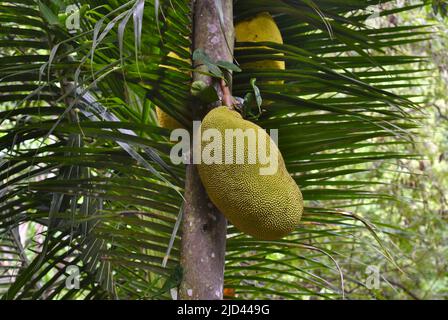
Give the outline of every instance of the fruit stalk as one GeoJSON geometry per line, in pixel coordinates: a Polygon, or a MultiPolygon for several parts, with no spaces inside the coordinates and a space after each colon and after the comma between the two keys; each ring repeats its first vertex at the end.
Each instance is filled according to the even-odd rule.
{"type": "MultiPolygon", "coordinates": [[[[226,234],[227,222],[225,218],[212,203],[208,197],[200,179],[196,166],[192,164],[187,166],[186,173],[184,218],[182,224],[181,263],[183,270],[183,278],[179,288],[179,298],[192,300],[203,299],[223,299],[223,286],[226,234]]],[[[234,37],[232,0],[215,1],[211,0],[195,0],[193,4],[194,25],[193,32],[193,49],[202,49],[212,59],[216,61],[220,60],[232,62],[234,37]],[[217,8],[216,4],[222,4],[222,8],[217,8]]],[[[201,73],[207,67],[197,64],[195,60],[195,71],[193,75],[193,81],[202,81],[208,85],[213,85],[221,99],[224,99],[220,81],[201,73]]],[[[202,105],[192,108],[193,119],[201,120],[210,109],[219,105],[202,105]]]]}

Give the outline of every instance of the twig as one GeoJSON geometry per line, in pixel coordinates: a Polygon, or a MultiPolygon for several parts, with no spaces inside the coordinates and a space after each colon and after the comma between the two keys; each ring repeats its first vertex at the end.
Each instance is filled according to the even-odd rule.
{"type": "Polygon", "coordinates": [[[233,107],[233,98],[230,92],[230,90],[226,83],[224,79],[221,79],[221,80],[220,84],[223,95],[222,100],[225,106],[229,107],[233,107]]]}
{"type": "Polygon", "coordinates": [[[416,300],[422,300],[411,291],[401,284],[392,280],[387,279],[387,282],[398,287],[404,291],[407,294],[411,297],[416,300]]]}

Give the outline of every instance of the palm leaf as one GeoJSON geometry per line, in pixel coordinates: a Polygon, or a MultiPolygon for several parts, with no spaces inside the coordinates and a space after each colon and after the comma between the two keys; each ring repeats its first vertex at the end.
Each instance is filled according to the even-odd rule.
{"type": "MultiPolygon", "coordinates": [[[[169,131],[158,127],[153,110],[156,105],[186,126],[191,123],[190,111],[189,64],[167,56],[170,51],[183,58],[189,58],[191,19],[189,3],[182,1],[79,1],[80,5],[89,4],[91,9],[82,12],[79,29],[74,35],[54,19],[64,8],[46,1],[30,1],[1,1],[0,60],[0,158],[0,238],[9,240],[12,232],[22,225],[40,226],[42,233],[31,236],[33,246],[25,247],[31,261],[10,268],[19,270],[12,281],[6,283],[4,298],[82,299],[109,298],[131,299],[170,298],[170,289],[177,287],[181,272],[179,265],[179,243],[181,234],[173,234],[182,200],[184,168],[169,163],[169,131]],[[66,288],[67,268],[72,264],[80,269],[80,290],[66,288]],[[166,261],[167,248],[172,251],[166,261]]],[[[354,282],[337,261],[345,256],[340,246],[363,246],[382,253],[384,259],[393,260],[393,253],[378,235],[381,231],[364,217],[335,209],[344,205],[346,210],[360,202],[391,198],[388,194],[373,193],[368,187],[370,182],[353,178],[374,162],[413,157],[413,154],[393,153],[378,147],[383,143],[411,144],[420,113],[413,98],[399,93],[422,83],[428,70],[409,68],[424,59],[400,53],[400,46],[427,39],[429,35],[425,26],[370,29],[365,26],[366,10],[375,1],[235,1],[236,21],[262,11],[271,11],[282,32],[284,45],[239,43],[234,56],[238,62],[283,59],[287,70],[249,69],[234,74],[233,94],[242,97],[251,90],[250,79],[256,78],[262,97],[272,102],[255,121],[266,129],[279,129],[279,145],[289,171],[303,191],[307,206],[303,225],[282,241],[257,241],[229,226],[226,259],[225,287],[236,289],[239,298],[339,298],[344,296],[344,282],[354,282]],[[369,230],[372,239],[358,239],[353,235],[360,230],[369,230]]],[[[383,11],[383,15],[420,8],[422,4],[383,11]]],[[[11,248],[11,254],[20,257],[24,254],[10,243],[0,247],[11,248]]],[[[2,253],[0,262],[6,263],[10,253],[2,253]]]]}

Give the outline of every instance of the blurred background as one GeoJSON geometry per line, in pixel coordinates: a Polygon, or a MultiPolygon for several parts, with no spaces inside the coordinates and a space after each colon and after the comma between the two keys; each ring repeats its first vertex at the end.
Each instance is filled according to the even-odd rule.
{"type": "MultiPolygon", "coordinates": [[[[148,151],[149,147],[167,153],[169,131],[157,127],[154,109],[156,105],[182,120],[182,106],[189,96],[188,75],[175,69],[189,69],[189,64],[169,57],[171,51],[188,60],[188,8],[183,1],[163,2],[164,11],[157,17],[159,1],[146,1],[144,12],[140,1],[128,1],[133,10],[120,15],[124,1],[79,1],[81,5],[91,5],[79,33],[74,36],[61,30],[50,7],[31,1],[1,2],[0,55],[0,110],[2,117],[0,136],[0,194],[0,294],[10,299],[172,299],[181,274],[179,263],[179,237],[174,231],[181,202],[178,192],[184,186],[163,170],[163,162],[148,151]],[[66,98],[64,87],[65,76],[79,73],[98,101],[110,111],[103,124],[75,110],[60,129],[56,120],[72,101],[66,98]],[[29,49],[21,38],[36,39],[42,35],[61,43],[52,70],[55,79],[39,96],[45,103],[27,96],[35,87],[25,81],[47,77],[43,63],[55,52],[35,41],[29,49]],[[144,15],[143,41],[145,69],[135,61],[133,29],[124,34],[124,43],[117,41],[124,33],[118,26],[123,19],[133,22],[137,24],[144,15]],[[86,31],[107,29],[106,23],[95,29],[105,16],[114,13],[118,17],[103,38],[86,31]],[[66,286],[67,277],[72,276],[69,266],[81,274],[81,289],[66,286]],[[38,18],[26,20],[29,12],[20,6],[27,4],[40,13],[38,18]],[[137,165],[130,146],[135,147],[147,162],[137,165]],[[25,24],[16,38],[5,28],[25,24]],[[31,126],[31,140],[21,141],[18,137],[31,126]],[[138,138],[124,135],[119,129],[134,130],[138,138]],[[18,100],[25,116],[13,114],[18,100]],[[97,53],[91,62],[90,49],[97,42],[97,53]],[[45,147],[38,162],[33,158],[44,143],[45,147]],[[36,61],[37,71],[31,76],[26,73],[36,61]],[[148,165],[156,167],[160,174],[154,176],[148,165]],[[40,32],[46,25],[52,25],[52,31],[40,32]],[[22,84],[16,96],[9,91],[22,84]],[[45,133],[57,127],[54,135],[50,137],[45,133]],[[118,48],[129,54],[123,59],[118,48]],[[160,64],[172,66],[161,71],[160,64]],[[126,67],[119,69],[120,58],[126,67]],[[90,79],[94,69],[97,79],[90,79]],[[77,63],[85,65],[76,70],[77,63]]],[[[447,3],[441,0],[423,1],[316,1],[328,15],[341,13],[350,28],[367,17],[364,34],[385,44],[382,52],[388,73],[396,71],[390,82],[381,68],[362,68],[369,58],[357,55],[350,46],[357,41],[341,37],[336,46],[323,30],[300,23],[292,27],[291,20],[278,9],[275,17],[287,43],[300,49],[302,42],[312,54],[311,60],[343,56],[340,61],[371,85],[409,99],[422,107],[405,109],[410,123],[419,124],[412,135],[400,134],[401,127],[391,133],[399,138],[391,140],[387,131],[376,135],[368,142],[344,142],[345,132],[334,134],[343,141],[341,151],[323,147],[314,154],[301,153],[293,140],[298,137],[313,146],[325,138],[321,124],[308,123],[307,116],[273,95],[269,97],[274,107],[260,123],[273,126],[283,124],[286,138],[280,145],[290,171],[304,192],[307,207],[301,228],[282,242],[256,241],[229,227],[224,295],[228,299],[448,299],[448,28],[447,3]],[[296,122],[312,128],[309,135],[297,126],[296,122]],[[319,52],[325,45],[336,53],[319,52]],[[308,163],[315,164],[317,169],[306,170],[308,163]],[[364,151],[367,156],[356,154],[355,149],[364,151]],[[326,162],[325,154],[335,159],[326,162]]],[[[303,82],[298,78],[270,91],[303,95],[304,101],[316,93],[316,103],[330,104],[333,93],[327,84],[303,82]]],[[[328,80],[310,64],[288,62],[286,69],[328,80]]],[[[235,1],[236,13],[246,16],[252,14],[250,2],[235,1]]],[[[235,92],[242,96],[249,86],[238,82],[254,75],[235,75],[235,92]]],[[[340,94],[353,95],[359,105],[370,101],[353,86],[340,94]]],[[[311,55],[292,50],[286,54],[293,61],[305,61],[311,55]]],[[[285,1],[290,6],[307,6],[310,1],[285,1]]],[[[184,176],[183,168],[169,167],[179,178],[184,176]]],[[[321,19],[312,6],[313,20],[314,24],[321,19]]],[[[275,2],[259,0],[262,5],[275,7],[275,2]]],[[[326,112],[324,107],[308,118],[326,112]]],[[[365,53],[374,52],[367,42],[365,53]]],[[[370,109],[359,112],[370,116],[370,109]]],[[[335,125],[343,122],[334,116],[335,125]]],[[[269,92],[269,84],[260,88],[269,92]]],[[[369,107],[376,108],[374,100],[369,107]]]]}

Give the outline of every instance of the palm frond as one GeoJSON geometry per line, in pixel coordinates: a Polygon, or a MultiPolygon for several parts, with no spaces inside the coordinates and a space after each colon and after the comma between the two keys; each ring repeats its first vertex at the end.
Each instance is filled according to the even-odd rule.
{"type": "MultiPolygon", "coordinates": [[[[0,60],[0,180],[0,239],[7,239],[20,226],[31,224],[43,230],[30,239],[29,262],[17,264],[13,281],[7,284],[4,298],[74,299],[117,298],[123,299],[170,298],[170,289],[177,287],[181,273],[179,266],[179,233],[175,237],[166,267],[162,266],[182,202],[184,167],[171,165],[169,131],[157,126],[153,110],[156,105],[187,127],[191,124],[190,64],[167,55],[172,52],[185,59],[190,58],[191,17],[189,3],[184,1],[79,1],[81,9],[79,30],[72,34],[56,18],[65,8],[51,2],[1,1],[0,60]],[[67,266],[80,268],[80,290],[66,288],[67,266]]],[[[273,14],[284,38],[284,45],[239,43],[235,57],[238,62],[284,59],[287,70],[249,69],[234,74],[233,94],[242,97],[251,90],[250,79],[256,78],[263,99],[271,101],[256,122],[267,129],[279,129],[279,145],[289,171],[303,191],[307,206],[303,224],[292,235],[281,241],[258,241],[241,234],[231,225],[228,230],[225,286],[236,290],[238,297],[269,298],[341,298],[344,294],[344,281],[355,281],[346,277],[337,260],[345,254],[334,249],[339,244],[371,247],[393,261],[393,256],[377,234],[381,231],[363,218],[334,208],[337,200],[356,205],[359,200],[373,201],[391,197],[387,194],[372,193],[367,187],[370,181],[352,180],[353,175],[368,169],[366,164],[416,156],[411,154],[393,153],[376,147],[384,143],[411,144],[420,114],[419,105],[400,91],[422,83],[428,70],[408,67],[424,59],[400,53],[400,46],[427,39],[429,35],[425,26],[384,27],[376,29],[366,28],[367,7],[375,1],[294,1],[235,1],[236,21],[267,10],[273,14]],[[373,239],[358,239],[353,236],[357,230],[368,228],[373,239]]],[[[7,242],[0,247],[11,251],[0,254],[2,264],[9,259],[22,259],[23,252],[7,242]]],[[[383,11],[383,16],[421,7],[422,3],[383,11]]]]}

